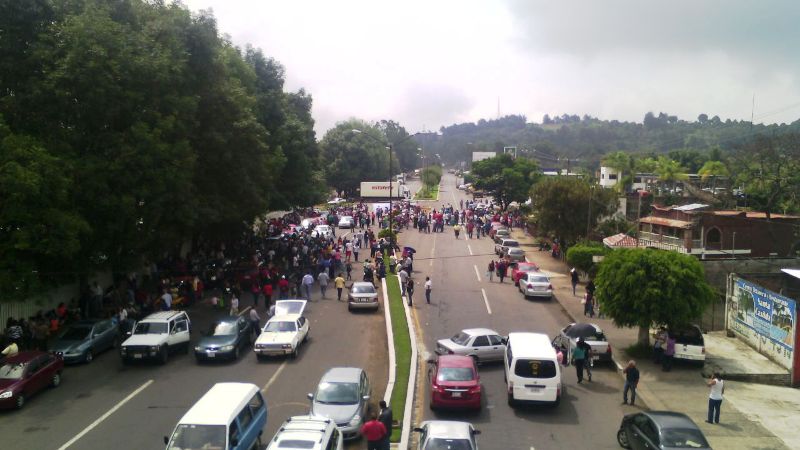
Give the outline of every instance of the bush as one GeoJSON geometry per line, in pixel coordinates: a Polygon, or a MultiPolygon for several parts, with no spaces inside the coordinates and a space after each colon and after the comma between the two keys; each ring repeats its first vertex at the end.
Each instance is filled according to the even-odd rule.
{"type": "Polygon", "coordinates": [[[422,181],[425,186],[429,187],[436,186],[440,183],[442,176],[442,170],[441,166],[435,165],[427,167],[422,171],[421,176],[422,181]]]}
{"type": "Polygon", "coordinates": [[[589,277],[593,277],[597,271],[596,263],[593,262],[593,257],[607,254],[609,250],[601,244],[596,242],[586,242],[574,245],[568,249],[566,255],[568,264],[587,274],[589,277]]]}
{"type": "Polygon", "coordinates": [[[397,233],[393,232],[387,228],[386,229],[382,229],[378,234],[378,238],[382,238],[386,239],[395,240],[396,242],[397,237],[397,233]]]}

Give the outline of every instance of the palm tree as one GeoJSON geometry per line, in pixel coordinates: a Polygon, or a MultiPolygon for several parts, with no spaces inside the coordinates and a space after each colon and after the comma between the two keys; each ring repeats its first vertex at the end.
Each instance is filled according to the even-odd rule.
{"type": "Polygon", "coordinates": [[[674,192],[675,182],[685,180],[688,178],[684,168],[679,165],[681,164],[665,156],[660,156],[657,161],[656,173],[661,181],[668,184],[670,188],[670,191],[674,192]]]}
{"type": "Polygon", "coordinates": [[[623,151],[616,151],[605,156],[602,161],[603,165],[614,169],[620,173],[619,181],[617,187],[622,193],[626,192],[633,181],[633,174],[635,165],[633,156],[623,151]]]}
{"type": "Polygon", "coordinates": [[[708,178],[712,178],[712,193],[716,194],[715,189],[716,180],[718,176],[728,177],[730,176],[730,172],[724,163],[720,161],[707,161],[698,172],[704,182],[708,180],[708,178]]]}

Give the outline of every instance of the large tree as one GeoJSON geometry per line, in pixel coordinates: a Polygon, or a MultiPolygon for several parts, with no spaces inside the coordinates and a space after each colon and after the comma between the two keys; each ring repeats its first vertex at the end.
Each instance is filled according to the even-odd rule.
{"type": "Polygon", "coordinates": [[[497,156],[473,163],[471,173],[474,178],[474,184],[476,188],[483,190],[490,194],[500,205],[504,211],[511,202],[523,202],[527,200],[530,188],[540,177],[537,163],[533,160],[526,158],[514,158],[509,154],[501,154],[497,156]]]}
{"type": "Polygon", "coordinates": [[[638,248],[636,249],[620,249],[609,252],[600,264],[595,281],[597,289],[596,294],[602,312],[613,319],[615,325],[623,327],[639,327],[639,344],[649,345],[649,328],[655,324],[663,324],[672,327],[679,327],[699,318],[714,297],[714,292],[704,278],[703,268],[695,257],[671,251],[638,248]]]}
{"type": "Polygon", "coordinates": [[[795,212],[800,210],[800,133],[774,137],[759,136],[739,148],[734,166],[736,180],[743,186],[749,206],[766,212],[767,220],[771,219],[771,214],[775,212],[795,212]]]}

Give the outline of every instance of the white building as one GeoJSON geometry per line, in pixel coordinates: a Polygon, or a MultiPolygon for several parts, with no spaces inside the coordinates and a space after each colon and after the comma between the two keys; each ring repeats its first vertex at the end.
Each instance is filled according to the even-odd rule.
{"type": "Polygon", "coordinates": [[[600,168],[600,178],[599,183],[601,187],[610,188],[614,186],[619,182],[622,177],[622,172],[610,167],[602,166],[600,168]]]}

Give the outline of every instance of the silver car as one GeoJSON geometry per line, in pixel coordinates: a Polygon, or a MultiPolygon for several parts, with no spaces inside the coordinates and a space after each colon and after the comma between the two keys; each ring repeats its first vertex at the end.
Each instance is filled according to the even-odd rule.
{"type": "Polygon", "coordinates": [[[328,370],[321,379],[314,394],[309,393],[308,398],[312,401],[310,415],[326,417],[334,421],[345,440],[354,439],[360,437],[360,429],[364,422],[369,409],[369,401],[371,394],[371,387],[365,371],[359,368],[345,367],[336,367],[328,370]]]}
{"type": "Polygon", "coordinates": [[[540,273],[530,272],[522,275],[519,280],[519,290],[527,300],[528,297],[537,297],[552,298],[553,294],[553,287],[548,276],[540,273]]]}
{"type": "Polygon", "coordinates": [[[418,450],[438,450],[443,449],[466,450],[478,450],[478,446],[475,438],[481,432],[474,428],[472,424],[467,422],[451,421],[433,420],[423,422],[420,427],[414,428],[414,431],[420,433],[418,450]]]}
{"type": "Polygon", "coordinates": [[[354,309],[373,309],[377,310],[379,307],[379,303],[378,294],[374,285],[369,282],[354,282],[348,295],[348,310],[352,311],[354,309]]]}
{"type": "Polygon", "coordinates": [[[513,262],[525,262],[526,258],[524,249],[512,247],[507,250],[506,255],[507,259],[513,262]]]}
{"type": "Polygon", "coordinates": [[[506,338],[502,336],[494,330],[483,328],[464,329],[451,338],[438,340],[435,351],[439,355],[453,354],[474,357],[477,363],[488,361],[502,361],[506,350],[506,338]]]}
{"type": "Polygon", "coordinates": [[[355,226],[355,221],[353,217],[351,216],[342,216],[339,221],[338,223],[338,227],[341,228],[353,229],[355,226]]]}
{"type": "Polygon", "coordinates": [[[96,355],[107,349],[113,348],[118,337],[118,325],[110,319],[102,320],[82,320],[75,323],[65,330],[51,346],[51,351],[56,354],[62,356],[65,363],[90,363],[96,355]]]}

